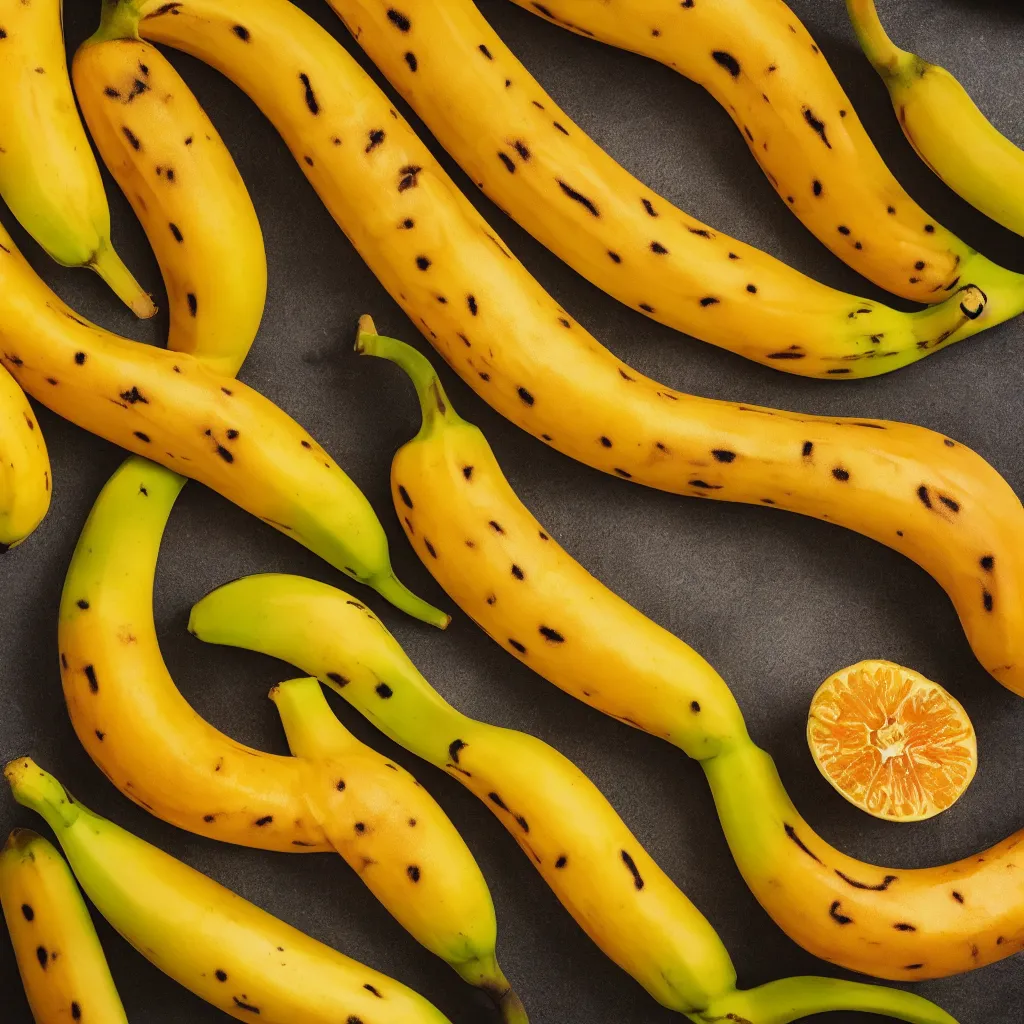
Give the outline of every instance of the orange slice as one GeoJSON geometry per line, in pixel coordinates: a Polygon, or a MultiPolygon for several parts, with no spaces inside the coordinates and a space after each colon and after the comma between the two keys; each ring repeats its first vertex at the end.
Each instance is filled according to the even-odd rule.
{"type": "Polygon", "coordinates": [[[902,822],[927,820],[951,806],[969,786],[977,768],[977,748],[975,730],[963,706],[938,684],[909,669],[884,661],[865,661],[837,673],[824,682],[812,698],[806,732],[812,756],[825,778],[850,802],[875,817],[902,822]]]}

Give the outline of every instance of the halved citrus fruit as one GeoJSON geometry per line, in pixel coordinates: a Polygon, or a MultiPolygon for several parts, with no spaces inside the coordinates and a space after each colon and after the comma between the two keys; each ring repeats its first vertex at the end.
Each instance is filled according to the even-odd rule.
{"type": "Polygon", "coordinates": [[[923,821],[947,809],[960,797],[973,779],[978,762],[975,730],[963,706],[937,683],[892,662],[863,661],[828,678],[813,696],[808,717],[807,736],[812,756],[825,778],[851,803],[876,817],[899,822],[923,821]]]}

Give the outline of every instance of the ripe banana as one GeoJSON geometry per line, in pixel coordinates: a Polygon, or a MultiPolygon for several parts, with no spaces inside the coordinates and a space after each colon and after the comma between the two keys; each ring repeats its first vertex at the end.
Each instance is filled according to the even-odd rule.
{"type": "Polygon", "coordinates": [[[0,899],[30,1008],[36,1024],[65,1024],[69,1021],[95,1022],[99,1024],[127,1024],[127,1019],[90,916],[68,865],[50,842],[32,831],[19,829],[12,832],[0,856],[0,899]]]}
{"type": "Polygon", "coordinates": [[[877,285],[905,298],[925,303],[942,300],[951,280],[973,281],[988,294],[987,325],[999,323],[1024,311],[1024,277],[993,264],[932,218],[907,193],[886,166],[812,36],[782,0],[590,0],[512,0],[520,6],[567,29],[658,60],[706,88],[732,118],[771,184],[805,226],[841,259],[877,285]]]}
{"type": "Polygon", "coordinates": [[[603,151],[558,106],[505,45],[470,0],[403,0],[397,20],[393,8],[376,0],[330,0],[349,30],[455,159],[488,196],[546,246],[605,292],[664,324],[777,369],[810,376],[828,376],[830,369],[845,368],[854,376],[885,372],[974,334],[990,321],[989,311],[949,332],[967,277],[942,281],[946,309],[906,313],[824,286],[766,254],[701,223],[649,189],[603,151]]]}
{"type": "Polygon", "coordinates": [[[300,763],[307,805],[335,848],[402,926],[428,949],[450,964],[467,982],[484,990],[494,1001],[509,1024],[527,1024],[526,1012],[495,960],[496,928],[495,912],[488,887],[470,851],[443,810],[412,775],[354,737],[330,711],[316,678],[303,678],[279,684],[270,692],[286,731],[289,747],[300,763]]]}
{"type": "Polygon", "coordinates": [[[201,356],[214,372],[235,376],[257,332],[263,312],[267,285],[267,265],[261,229],[248,192],[225,144],[190,90],[167,59],[155,48],[137,39],[119,37],[117,22],[105,19],[99,31],[80,47],[71,66],[75,90],[87,124],[103,160],[130,201],[156,253],[164,279],[170,310],[169,349],[201,356]]]}
{"type": "Polygon", "coordinates": [[[874,0],[847,0],[848,11],[862,48],[887,87],[904,134],[921,158],[948,186],[989,217],[1018,234],[1024,234],[1024,152],[997,131],[956,79],[945,69],[895,46],[885,31],[877,15],[874,0]]]}
{"type": "Polygon", "coordinates": [[[32,409],[20,387],[5,369],[0,365],[0,554],[20,543],[32,533],[46,515],[51,497],[50,465],[46,445],[32,409]]]}
{"type": "Polygon", "coordinates": [[[96,434],[203,483],[314,551],[341,571],[373,587],[397,607],[432,624],[444,626],[449,618],[409,592],[390,568],[386,536],[369,502],[324,450],[286,414],[247,386],[211,372],[191,356],[138,345],[82,320],[38,278],[0,226],[0,361],[28,393],[62,416],[96,434]]]}
{"type": "MultiPolygon", "coordinates": [[[[599,378],[578,362],[558,366],[559,379],[530,378],[532,405],[521,401],[527,422],[564,437],[565,430],[587,437],[587,462],[597,462],[628,478],[658,481],[668,490],[780,507],[852,528],[907,555],[930,573],[951,596],[978,659],[1001,684],[1024,696],[1024,554],[1015,539],[1024,527],[1024,511],[1018,498],[995,470],[969,449],[927,429],[890,421],[836,420],[679,396],[661,404],[660,416],[643,421],[639,407],[627,401],[639,393],[642,381],[620,378],[618,385],[605,380],[608,401],[596,402],[599,378]],[[612,395],[621,395],[623,402],[614,408],[612,395]],[[567,402],[571,390],[581,397],[567,402]]],[[[475,428],[465,426],[441,395],[439,382],[426,359],[402,343],[377,338],[367,317],[359,341],[364,350],[396,360],[413,378],[424,410],[426,443],[408,448],[416,479],[402,480],[410,494],[433,473],[459,477],[447,451],[454,438],[466,446],[465,463],[474,465],[474,452],[491,459],[485,440],[475,428]]],[[[477,478],[458,477],[458,492],[467,497],[478,492],[477,478]]],[[[511,495],[502,481],[488,501],[507,502],[511,495]]],[[[544,544],[534,545],[536,558],[544,559],[544,544]]],[[[402,517],[410,511],[403,501],[398,504],[402,517]]],[[[421,535],[414,543],[421,553],[425,542],[421,535]]],[[[522,379],[526,369],[505,380],[522,379]]],[[[469,538],[480,528],[474,519],[469,538]]],[[[491,382],[502,372],[495,365],[491,382]]]]}
{"type": "MultiPolygon", "coordinates": [[[[1024,885],[1007,872],[1024,831],[980,857],[944,867],[913,871],[883,869],[854,860],[831,848],[798,816],[768,755],[752,743],[731,693],[714,669],[687,645],[640,614],[575,563],[521,503],[505,479],[481,431],[457,416],[425,357],[400,342],[364,333],[360,337],[361,350],[396,361],[413,378],[424,413],[420,434],[396,453],[392,471],[393,500],[411,543],[442,587],[493,639],[549,681],[601,711],[671,742],[699,760],[711,783],[722,824],[739,867],[757,899],[790,937],[823,959],[878,977],[906,980],[955,974],[1000,959],[1024,947],[1024,885]]],[[[301,658],[302,669],[322,673],[322,669],[301,658]]]]}
{"type": "Polygon", "coordinates": [[[81,886],[97,909],[128,942],[175,981],[236,1019],[271,1024],[338,1024],[343,1021],[371,1024],[447,1024],[447,1019],[421,996],[397,982],[341,954],[266,913],[204,875],[99,816],[69,796],[59,782],[26,757],[8,763],[4,771],[16,800],[42,815],[54,832],[81,886]]]}
{"type": "Polygon", "coordinates": [[[0,193],[22,225],[57,262],[70,267],[83,266],[96,271],[112,289],[139,317],[152,317],[157,309],[114,251],[110,239],[110,215],[100,173],[76,109],[67,69],[62,24],[62,0],[0,0],[0,173],[0,193]]]}
{"type": "Polygon", "coordinates": [[[753,1024],[780,1024],[830,1009],[860,1009],[914,1022],[951,1021],[947,1013],[909,993],[829,979],[789,978],[745,991],[737,990],[735,968],[712,926],[652,860],[597,788],[571,761],[535,737],[468,718],[446,702],[426,681],[378,619],[355,608],[346,594],[321,583],[295,576],[263,575],[241,579],[215,590],[193,608],[188,628],[202,640],[260,651],[301,666],[334,689],[390,738],[448,773],[478,797],[514,837],[559,900],[604,953],[632,975],[663,1005],[686,1014],[697,1024],[728,1020],[753,1024]]]}
{"type": "Polygon", "coordinates": [[[560,307],[512,256],[360,67],[319,25],[284,0],[199,0],[159,5],[153,0],[121,0],[120,14],[139,19],[140,33],[211,62],[249,93],[281,132],[327,206],[382,282],[443,356],[482,398],[513,422],[571,457],[609,473],[676,493],[782,507],[838,522],[895,547],[923,564],[954,597],[977,656],[1001,682],[1024,691],[1024,659],[1020,651],[1024,613],[1024,572],[1016,571],[1021,504],[1002,480],[974,454],[944,437],[909,426],[849,420],[840,422],[688,397],[646,378],[610,354],[560,307]],[[869,501],[852,503],[849,493],[861,486],[872,489],[869,501]]]}

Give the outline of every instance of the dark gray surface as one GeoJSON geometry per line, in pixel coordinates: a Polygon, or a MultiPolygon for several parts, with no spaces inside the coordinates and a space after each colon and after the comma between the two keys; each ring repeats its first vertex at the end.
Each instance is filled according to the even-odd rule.
{"type": "MultiPolygon", "coordinates": [[[[973,853],[1018,828],[1024,813],[1019,773],[1024,705],[979,669],[942,590],[908,560],[851,532],[766,509],[687,500],[631,486],[573,463],[509,425],[444,369],[444,381],[458,410],[483,428],[518,494],[564,545],[603,581],[702,652],[733,686],[756,739],[771,751],[800,810],[829,840],[856,856],[899,866],[941,863],[973,853]],[[827,673],[865,657],[893,658],[943,682],[966,705],[977,727],[982,764],[970,791],[951,811],[925,824],[896,826],[872,820],[837,797],[811,763],[803,737],[807,701],[827,673]]],[[[269,854],[217,844],[174,829],[127,801],[105,780],[77,743],[62,703],[54,637],[58,597],[73,545],[92,501],[123,453],[39,409],[53,461],[55,492],[51,515],[31,542],[0,560],[0,756],[31,754],[98,810],[306,931],[415,987],[459,1024],[485,1023],[491,1016],[456,976],[407,937],[338,857],[269,854]]],[[[407,383],[387,366],[353,356],[350,345],[357,314],[371,311],[382,331],[421,340],[331,221],[273,130],[244,96],[204,65],[170,54],[224,135],[250,187],[267,239],[271,287],[264,325],[242,377],[302,421],[364,489],[391,533],[395,568],[417,591],[451,608],[397,530],[387,491],[390,455],[414,431],[415,408],[407,383]]],[[[599,785],[653,855],[722,933],[745,986],[796,973],[840,974],[791,944],[758,907],[729,858],[700,769],[676,750],[578,704],[508,657],[457,610],[447,637],[402,617],[370,592],[361,591],[439,690],[469,714],[536,733],[576,761],[599,785]]],[[[828,252],[783,208],[726,115],[702,90],[654,63],[568,35],[502,0],[480,0],[501,35],[580,125],[641,178],[686,210],[837,286],[885,299],[828,252]]],[[[1020,352],[1024,324],[1009,323],[902,372],[862,383],[819,382],[789,377],[673,333],[635,314],[592,288],[474,193],[474,198],[521,258],[581,321],[622,357],[653,377],[699,394],[821,413],[910,419],[977,448],[1024,494],[1020,352]]],[[[250,571],[290,571],[348,584],[311,554],[198,485],[187,486],[168,530],[157,583],[156,612],[167,661],[184,695],[218,727],[255,746],[286,752],[267,686],[295,671],[269,659],[202,645],[184,632],[188,608],[211,587],[250,571]]],[[[537,1024],[654,1024],[675,1021],[585,938],[495,819],[458,784],[384,741],[344,704],[334,702],[352,729],[418,774],[464,833],[491,884],[499,912],[501,961],[537,1024]]],[[[897,41],[951,68],[1004,133],[1024,144],[1024,96],[1020,96],[1024,17],[1016,7],[978,0],[889,0],[881,10],[897,41]]],[[[883,87],[854,44],[841,0],[794,0],[894,171],[924,207],[993,258],[1024,271],[1023,243],[974,212],[925,171],[899,132],[883,87]]],[[[225,1017],[168,980],[100,922],[99,928],[131,1019],[153,1023],[220,1021],[225,1017]]],[[[1016,957],[972,974],[917,986],[967,1024],[1020,1022],[1022,959],[1016,957]]],[[[16,241],[72,307],[114,330],[160,344],[167,322],[139,323],[90,274],[57,269],[14,227],[16,241]]],[[[158,270],[131,210],[111,185],[116,243],[147,286],[162,299],[158,270]]],[[[9,943],[0,937],[0,1020],[29,1023],[9,943]]],[[[91,31],[98,3],[70,0],[64,7],[71,50],[91,31]]],[[[42,823],[0,793],[0,831],[42,823]]],[[[355,50],[323,0],[303,0],[302,5],[355,50]]],[[[829,1024],[860,1024],[874,1018],[848,1013],[829,1016],[829,1024]]]]}

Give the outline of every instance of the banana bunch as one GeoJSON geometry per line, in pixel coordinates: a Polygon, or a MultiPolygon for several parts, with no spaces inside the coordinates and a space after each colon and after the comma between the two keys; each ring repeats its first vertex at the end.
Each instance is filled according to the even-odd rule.
{"type": "Polygon", "coordinates": [[[956,79],[946,70],[896,46],[885,32],[877,13],[874,0],[847,0],[848,12],[862,48],[888,89],[903,133],[921,158],[946,184],[981,212],[1014,232],[1024,235],[1024,152],[1002,135],[987,119],[956,79]]]}
{"type": "MultiPolygon", "coordinates": [[[[1013,881],[1022,832],[979,856],[955,864],[922,870],[891,870],[859,862],[830,847],[799,817],[768,756],[751,741],[735,700],[718,673],[693,650],[602,585],[566,553],[520,502],[502,473],[482,433],[455,413],[427,359],[404,343],[367,333],[372,324],[364,320],[359,349],[395,362],[413,379],[424,418],[419,434],[396,454],[392,469],[392,498],[411,544],[450,597],[501,646],[552,683],[608,715],[671,742],[699,761],[708,776],[732,853],[756,897],[786,934],[821,958],[867,974],[904,981],[960,973],[1024,949],[1024,885],[1013,881]]],[[[206,598],[224,616],[230,607],[245,623],[226,633],[323,677],[323,667],[292,650],[249,639],[249,608],[218,601],[206,598]]],[[[227,627],[209,637],[201,603],[192,616],[202,638],[217,639],[227,627]]],[[[279,605],[282,623],[296,619],[279,605]]]]}
{"type": "Polygon", "coordinates": [[[440,1011],[404,985],[345,956],[275,918],[204,875],[99,816],[71,798],[58,781],[26,757],[7,763],[4,772],[16,801],[37,812],[50,824],[81,886],[97,909],[129,943],[175,981],[236,1019],[271,1024],[333,1024],[357,1021],[369,1024],[450,1024],[440,1011]]]}
{"type": "Polygon", "coordinates": [[[43,436],[30,405],[21,389],[5,368],[0,365],[0,554],[22,542],[34,531],[48,511],[51,495],[51,478],[49,458],[43,436]]]}
{"type": "MultiPolygon", "coordinates": [[[[115,9],[147,38],[183,49],[222,70],[252,97],[277,128],[334,217],[375,273],[436,349],[481,397],[513,422],[569,456],[615,476],[677,493],[788,509],[847,526],[895,548],[922,564],[952,596],[979,660],[1001,683],[1024,692],[1020,623],[1024,620],[1024,556],[1014,539],[1024,518],[1018,498],[981,458],[950,439],[907,425],[858,420],[832,420],[686,396],[645,377],[606,350],[533,279],[455,186],[425,146],[346,51],[314,21],[284,0],[190,0],[167,7],[152,0],[122,0],[115,9]],[[851,493],[864,487],[865,501],[851,500],[851,493]]],[[[974,315],[984,300],[977,288],[965,288],[960,316],[974,315]]],[[[853,374],[850,363],[830,367],[830,375],[853,374]]],[[[874,312],[865,307],[853,316],[869,323],[874,312]]],[[[912,360],[909,350],[893,359],[912,360]]]]}
{"type": "Polygon", "coordinates": [[[0,0],[0,163],[0,194],[22,225],[57,262],[70,267],[88,267],[96,272],[139,317],[153,317],[156,307],[114,251],[110,239],[110,215],[100,173],[77,111],[68,75],[62,26],[62,0],[0,0]]]}
{"type": "Polygon", "coordinates": [[[449,617],[407,591],[391,570],[385,532],[366,498],[320,445],[282,411],[247,386],[206,369],[195,357],[143,346],[110,333],[80,318],[38,278],[0,225],[0,362],[26,391],[54,411],[91,432],[206,484],[259,518],[302,543],[347,574],[371,586],[408,613],[443,628],[449,617]]]}
{"type": "Polygon", "coordinates": [[[330,0],[333,7],[360,44],[466,172],[493,201],[578,272],[622,302],[671,327],[780,370],[810,376],[842,379],[878,374],[926,356],[995,322],[990,284],[951,269],[929,300],[943,299],[938,308],[908,314],[822,285],[757,249],[703,224],[645,186],[602,150],[555,102],[507,47],[470,0],[451,0],[441,6],[428,0],[404,0],[400,22],[377,0],[330,0]],[[970,282],[980,285],[990,299],[988,306],[964,301],[963,291],[970,282]]]}
{"type": "Polygon", "coordinates": [[[88,911],[68,865],[50,842],[32,831],[13,830],[0,854],[0,900],[32,1015],[37,1024],[61,1024],[68,1021],[93,1021],[99,1024],[127,1024],[127,1018],[88,911]]]}
{"type": "MultiPolygon", "coordinates": [[[[1024,311],[1024,276],[995,265],[941,225],[910,197],[886,166],[816,42],[783,0],[691,0],[681,3],[668,0],[545,0],[545,4],[513,0],[517,5],[564,28],[659,61],[706,88],[730,115],[772,186],[804,225],[838,257],[884,290],[924,304],[943,300],[950,280],[972,281],[988,295],[987,324],[997,324],[1024,311]]],[[[969,143],[958,133],[946,158],[953,160],[969,143]]],[[[937,116],[946,118],[952,112],[943,106],[937,116]]]]}
{"type": "MultiPolygon", "coordinates": [[[[605,954],[637,980],[662,1005],[685,1014],[696,1024],[725,1020],[758,1024],[781,1024],[831,1009],[863,1010],[921,1024],[953,1023],[948,1014],[912,993],[824,978],[788,978],[747,990],[736,989],[736,972],[725,948],[709,922],[657,865],[589,778],[560,753],[533,736],[469,718],[448,704],[417,670],[377,617],[362,612],[346,594],[319,582],[295,576],[270,574],[243,578],[213,591],[193,607],[188,629],[201,640],[259,651],[300,666],[334,689],[387,736],[450,775],[477,796],[511,834],[565,908],[605,954]]],[[[332,728],[327,704],[318,704],[323,729],[332,728]]]]}

